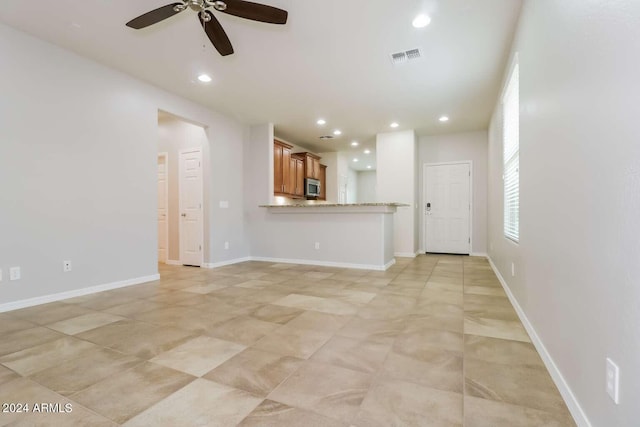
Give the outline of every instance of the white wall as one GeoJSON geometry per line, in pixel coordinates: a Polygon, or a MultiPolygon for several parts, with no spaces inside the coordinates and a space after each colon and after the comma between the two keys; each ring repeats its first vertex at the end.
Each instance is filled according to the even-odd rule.
{"type": "Polygon", "coordinates": [[[347,170],[347,198],[346,203],[357,203],[358,199],[358,176],[357,172],[349,168],[347,170]]]}
{"type": "Polygon", "coordinates": [[[502,237],[503,226],[501,115],[498,106],[492,120],[489,135],[489,253],[575,398],[569,405],[578,402],[593,426],[636,426],[640,417],[640,239],[640,149],[638,124],[640,92],[638,80],[640,65],[640,1],[632,0],[606,1],[563,0],[538,0],[525,2],[514,50],[520,53],[520,145],[520,243],[516,245],[502,237]],[[615,405],[605,392],[605,357],[611,357],[620,367],[620,405],[615,405]],[[512,261],[515,265],[515,278],[510,273],[512,261]]]}
{"type": "Polygon", "coordinates": [[[418,177],[419,223],[418,231],[421,251],[425,249],[424,234],[424,182],[423,171],[425,163],[437,163],[461,161],[472,161],[472,177],[473,187],[471,192],[473,209],[472,214],[472,254],[487,254],[487,191],[488,179],[487,170],[488,138],[486,130],[476,132],[430,136],[423,136],[419,138],[418,151],[418,177]]]}
{"type": "MultiPolygon", "coordinates": [[[[168,260],[176,261],[180,260],[180,244],[179,225],[180,221],[179,202],[179,154],[181,150],[196,148],[202,148],[209,144],[203,128],[168,115],[164,114],[159,117],[158,124],[158,153],[167,153],[168,163],[167,175],[168,185],[168,241],[169,247],[168,260]]],[[[209,204],[209,193],[205,188],[203,200],[203,204],[209,204]]],[[[203,171],[208,168],[208,161],[203,164],[203,171]]]]}
{"type": "Polygon", "coordinates": [[[327,166],[326,173],[326,202],[335,203],[338,201],[338,152],[327,152],[318,154],[322,157],[321,163],[327,166]]]}
{"type": "MultiPolygon", "coordinates": [[[[207,229],[224,231],[240,242],[235,249],[244,256],[248,253],[244,241],[242,155],[243,127],[230,119],[96,63],[0,24],[0,94],[0,180],[2,187],[0,194],[0,267],[4,273],[0,304],[16,303],[21,300],[154,275],[157,271],[157,117],[158,108],[207,126],[211,172],[211,206],[205,208],[207,229]],[[10,266],[22,266],[22,280],[11,282],[6,279],[10,266]],[[230,209],[223,213],[215,207],[219,199],[230,200],[230,209]],[[73,271],[65,274],[62,270],[62,260],[72,260],[73,271]]],[[[217,250],[225,236],[216,231],[209,234],[207,259],[211,262],[222,260],[226,255],[217,250]]]]}
{"type": "Polygon", "coordinates": [[[357,198],[359,203],[372,203],[376,202],[377,198],[376,191],[376,179],[377,181],[376,171],[361,171],[357,173],[357,186],[358,196],[357,198]]]}
{"type": "Polygon", "coordinates": [[[376,140],[377,170],[376,178],[377,202],[396,202],[409,204],[409,207],[400,207],[395,215],[394,222],[395,255],[404,256],[415,255],[418,249],[417,244],[416,209],[416,170],[417,148],[416,139],[414,131],[393,132],[378,134],[376,140]]]}

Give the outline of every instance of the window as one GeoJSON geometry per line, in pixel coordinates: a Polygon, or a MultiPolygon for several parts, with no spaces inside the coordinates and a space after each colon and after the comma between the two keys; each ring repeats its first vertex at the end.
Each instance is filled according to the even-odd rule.
{"type": "Polygon", "coordinates": [[[504,202],[504,236],[518,243],[519,240],[519,68],[516,56],[516,60],[503,98],[503,160],[504,202]]]}

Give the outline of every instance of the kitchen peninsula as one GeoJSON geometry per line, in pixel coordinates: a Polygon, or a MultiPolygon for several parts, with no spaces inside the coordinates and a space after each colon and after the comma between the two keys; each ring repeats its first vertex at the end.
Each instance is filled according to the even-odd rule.
{"type": "Polygon", "coordinates": [[[394,254],[393,220],[396,209],[409,206],[397,203],[372,203],[350,204],[316,203],[278,205],[260,205],[267,210],[265,219],[269,228],[268,233],[279,237],[270,241],[271,251],[277,260],[296,263],[376,270],[383,271],[395,263],[394,254]]]}

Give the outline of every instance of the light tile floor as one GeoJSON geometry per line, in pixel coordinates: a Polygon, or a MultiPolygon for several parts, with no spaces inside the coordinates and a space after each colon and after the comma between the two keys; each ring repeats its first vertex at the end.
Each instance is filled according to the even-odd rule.
{"type": "Polygon", "coordinates": [[[71,404],[72,413],[0,413],[0,425],[87,426],[348,426],[360,427],[391,426],[574,426],[570,414],[486,259],[467,257],[422,255],[413,260],[403,259],[386,272],[251,262],[211,270],[161,265],[159,281],[0,314],[0,403],[37,404],[71,404]]]}

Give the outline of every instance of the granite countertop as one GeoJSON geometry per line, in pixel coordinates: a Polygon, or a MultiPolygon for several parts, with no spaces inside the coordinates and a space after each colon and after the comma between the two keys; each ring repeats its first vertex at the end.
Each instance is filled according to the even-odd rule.
{"type": "Polygon", "coordinates": [[[322,207],[373,207],[378,206],[401,207],[409,207],[409,204],[398,203],[394,202],[388,203],[356,203],[348,204],[326,203],[304,204],[303,203],[297,204],[271,205],[261,205],[258,207],[273,208],[299,208],[322,207]]]}

